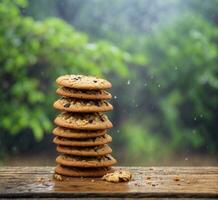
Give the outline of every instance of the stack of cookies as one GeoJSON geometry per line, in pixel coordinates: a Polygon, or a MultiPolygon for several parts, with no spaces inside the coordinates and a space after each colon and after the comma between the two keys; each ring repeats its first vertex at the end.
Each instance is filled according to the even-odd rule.
{"type": "Polygon", "coordinates": [[[102,176],[111,171],[111,166],[117,162],[110,154],[112,150],[107,144],[111,142],[112,140],[111,136],[107,134],[107,129],[112,128],[112,124],[105,114],[103,112],[109,111],[113,109],[112,105],[106,101],[106,100],[111,98],[111,94],[104,90],[112,87],[111,83],[103,79],[89,76],[77,75],[64,75],[57,78],[56,82],[59,87],[56,92],[56,93],[62,97],[54,103],[54,108],[63,111],[55,118],[54,123],[58,126],[52,131],[55,136],[53,141],[57,146],[57,152],[61,154],[56,159],[57,165],[55,169],[56,174],[68,176],[78,176],[89,177],[102,176]]]}

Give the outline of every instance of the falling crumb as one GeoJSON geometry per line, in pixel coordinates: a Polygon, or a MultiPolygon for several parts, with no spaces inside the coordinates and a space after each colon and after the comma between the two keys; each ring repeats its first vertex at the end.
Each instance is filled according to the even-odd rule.
{"type": "Polygon", "coordinates": [[[179,186],[182,185],[178,183],[177,185],[179,186]]]}
{"type": "Polygon", "coordinates": [[[178,177],[174,177],[173,180],[176,181],[180,181],[180,178],[178,177]]]}
{"type": "Polygon", "coordinates": [[[57,180],[62,181],[64,179],[60,176],[62,175],[56,174],[54,174],[54,178],[57,180]]]}
{"type": "Polygon", "coordinates": [[[155,170],[153,168],[149,168],[149,170],[155,170]]]}
{"type": "Polygon", "coordinates": [[[151,178],[152,177],[147,177],[147,180],[150,180],[151,178]]]}
{"type": "Polygon", "coordinates": [[[157,186],[154,184],[152,184],[152,186],[157,186]]]}
{"type": "Polygon", "coordinates": [[[91,182],[95,182],[93,178],[91,181],[91,182]]]}

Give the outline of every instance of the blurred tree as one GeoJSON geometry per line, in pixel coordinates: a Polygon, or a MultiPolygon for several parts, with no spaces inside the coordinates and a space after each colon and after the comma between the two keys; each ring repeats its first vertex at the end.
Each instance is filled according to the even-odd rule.
{"type": "Polygon", "coordinates": [[[57,18],[51,18],[44,21],[35,21],[30,17],[24,16],[21,12],[27,5],[26,0],[15,0],[11,1],[5,0],[0,1],[0,56],[0,61],[1,65],[0,72],[1,83],[0,90],[1,90],[0,99],[1,106],[0,119],[1,138],[4,138],[0,145],[1,148],[12,148],[12,146],[7,144],[7,134],[11,134],[15,135],[22,132],[31,131],[34,135],[36,140],[42,139],[44,133],[50,130],[51,126],[51,116],[53,116],[53,110],[51,106],[55,96],[54,91],[54,80],[59,75],[67,73],[78,73],[98,75],[113,73],[125,77],[128,73],[125,63],[130,62],[131,58],[129,54],[121,50],[115,46],[104,41],[100,41],[95,43],[89,43],[87,35],[75,31],[72,26],[57,18]]]}
{"type": "Polygon", "coordinates": [[[3,20],[0,29],[0,43],[3,47],[0,52],[3,56],[0,61],[4,67],[0,70],[0,75],[3,79],[1,103],[7,101],[8,105],[0,116],[5,118],[0,124],[4,134],[9,132],[20,133],[20,130],[33,130],[39,138],[43,137],[43,132],[49,129],[46,122],[53,113],[50,107],[52,95],[45,96],[46,92],[51,90],[53,81],[58,74],[67,73],[77,73],[108,74],[114,85],[112,91],[116,98],[112,102],[115,108],[111,115],[115,126],[114,132],[118,132],[114,145],[115,152],[125,151],[130,163],[130,155],[143,162],[149,160],[162,158],[171,152],[185,151],[217,152],[217,94],[217,52],[218,48],[217,25],[218,1],[190,0],[169,0],[165,1],[157,0],[112,0],[108,1],[90,0],[65,0],[61,1],[55,0],[40,1],[29,0],[30,6],[23,5],[17,0],[22,17],[16,7],[7,1],[3,1],[0,16],[3,20]],[[61,20],[45,18],[52,16],[61,17],[79,30],[87,33],[89,37],[76,31],[61,20]],[[131,56],[105,41],[99,43],[99,38],[111,41],[126,51],[131,52],[131,56]],[[27,114],[26,121],[21,117],[30,112],[38,113],[31,116],[27,114]],[[22,125],[15,128],[11,127],[16,121],[22,125]],[[26,15],[31,15],[36,19],[42,21],[35,21],[26,15]],[[123,64],[131,62],[128,68],[123,64]],[[12,114],[11,109],[19,111],[12,114]],[[90,40],[95,42],[90,44],[90,40]]]}
{"type": "Polygon", "coordinates": [[[50,1],[51,0],[46,1],[38,0],[40,1],[29,0],[30,4],[27,10],[30,15],[37,19],[43,19],[52,15],[61,17],[62,18],[71,24],[78,30],[88,33],[92,40],[106,39],[112,41],[133,54],[140,54],[142,51],[145,35],[152,31],[157,24],[166,24],[171,22],[176,14],[178,14],[178,0],[165,0],[164,2],[160,0],[139,0],[135,1],[129,0],[112,0],[108,1],[90,0],[89,1],[83,0],[64,0],[60,1],[56,0],[50,1]],[[167,11],[168,15],[164,15],[167,11]]]}
{"type": "Polygon", "coordinates": [[[162,132],[165,138],[167,134],[171,138],[171,142],[172,148],[185,149],[190,146],[196,148],[205,147],[204,152],[208,149],[212,152],[217,151],[217,147],[216,142],[218,138],[216,133],[218,129],[217,123],[218,99],[218,68],[216,67],[218,60],[218,28],[212,25],[198,15],[189,14],[185,14],[177,19],[173,25],[165,27],[161,31],[156,30],[154,34],[147,39],[146,52],[149,58],[148,62],[149,67],[147,68],[149,76],[154,77],[155,81],[152,82],[149,88],[160,114],[158,114],[160,123],[166,132],[162,132]]]}
{"type": "Polygon", "coordinates": [[[181,1],[182,8],[183,6],[185,10],[191,10],[192,14],[193,12],[203,16],[204,18],[213,23],[216,25],[218,25],[218,0],[204,1],[206,0],[188,0],[184,1],[181,1]]]}

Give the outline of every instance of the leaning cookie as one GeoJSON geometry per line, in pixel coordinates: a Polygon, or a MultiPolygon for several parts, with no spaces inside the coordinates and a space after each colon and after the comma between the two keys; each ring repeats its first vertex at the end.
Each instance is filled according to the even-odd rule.
{"type": "Polygon", "coordinates": [[[54,108],[61,110],[72,112],[104,112],[109,111],[113,109],[113,107],[111,104],[104,100],[94,100],[96,101],[90,100],[86,100],[71,98],[62,97],[62,98],[58,100],[53,104],[54,108]]]}
{"type": "Polygon", "coordinates": [[[76,129],[91,130],[108,129],[113,127],[112,123],[110,121],[107,117],[107,116],[101,113],[75,113],[63,112],[57,116],[54,121],[55,124],[62,127],[76,129]]]}
{"type": "Polygon", "coordinates": [[[107,155],[100,157],[83,157],[77,156],[63,155],[59,155],[56,159],[56,161],[57,163],[65,166],[80,167],[108,167],[113,165],[117,162],[111,155],[107,155]]]}
{"type": "Polygon", "coordinates": [[[70,129],[61,127],[57,127],[52,131],[55,136],[58,136],[66,138],[73,138],[77,139],[90,138],[95,138],[101,136],[103,136],[106,132],[106,130],[86,130],[70,129]]]}
{"type": "Polygon", "coordinates": [[[104,176],[105,174],[113,172],[114,170],[109,167],[95,168],[81,168],[69,167],[61,165],[57,165],[55,169],[55,172],[58,174],[66,176],[79,177],[97,177],[104,176]]]}
{"type": "Polygon", "coordinates": [[[61,137],[55,137],[53,140],[54,143],[58,145],[69,146],[78,146],[82,147],[93,146],[103,145],[111,142],[112,141],[112,137],[110,135],[106,134],[104,135],[96,138],[84,139],[82,140],[65,138],[61,137]]]}
{"type": "Polygon", "coordinates": [[[81,90],[70,88],[65,87],[61,87],[56,90],[56,93],[61,96],[69,97],[81,99],[99,100],[104,100],[111,99],[112,97],[112,95],[106,91],[104,90],[81,90]]]}
{"type": "Polygon", "coordinates": [[[112,87],[112,85],[109,81],[99,78],[91,76],[77,75],[64,75],[62,76],[61,76],[56,79],[56,83],[61,86],[78,89],[94,90],[98,90],[107,89],[112,87]]]}
{"type": "Polygon", "coordinates": [[[106,155],[112,153],[112,149],[107,145],[104,145],[92,147],[74,147],[64,146],[58,145],[57,148],[57,152],[70,155],[81,156],[101,156],[106,155]]]}

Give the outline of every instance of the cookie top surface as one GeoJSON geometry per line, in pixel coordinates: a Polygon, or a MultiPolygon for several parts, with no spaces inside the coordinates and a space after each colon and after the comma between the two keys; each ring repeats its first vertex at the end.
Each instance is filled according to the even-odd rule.
{"type": "Polygon", "coordinates": [[[112,137],[110,135],[106,134],[105,135],[94,138],[84,139],[76,139],[59,137],[55,137],[53,140],[54,143],[58,145],[69,146],[78,146],[82,147],[89,146],[94,146],[103,145],[111,142],[112,141],[112,137]]]}
{"type": "Polygon", "coordinates": [[[107,145],[103,145],[92,147],[73,147],[58,145],[57,148],[57,152],[70,155],[83,156],[101,156],[106,155],[112,153],[112,149],[107,145]]]}
{"type": "Polygon", "coordinates": [[[57,136],[68,138],[82,139],[83,138],[95,138],[101,136],[103,136],[106,132],[106,130],[93,130],[95,131],[88,130],[84,131],[86,130],[71,129],[60,127],[55,127],[57,128],[53,129],[53,134],[57,136]]]}
{"type": "Polygon", "coordinates": [[[106,91],[104,90],[81,90],[70,88],[65,87],[61,87],[56,90],[56,92],[57,94],[62,96],[83,99],[104,100],[111,99],[112,97],[112,95],[106,91]]]}
{"type": "Polygon", "coordinates": [[[54,121],[55,124],[62,127],[75,129],[92,130],[105,129],[112,128],[113,126],[107,116],[102,113],[77,113],[63,112],[57,116],[54,121]]]}
{"type": "Polygon", "coordinates": [[[66,155],[64,154],[65,155],[60,155],[56,158],[56,162],[59,164],[66,166],[79,167],[106,167],[114,165],[116,162],[116,160],[109,154],[104,156],[98,157],[86,157],[66,155]]]}
{"type": "Polygon", "coordinates": [[[108,81],[104,79],[99,78],[91,76],[77,75],[65,75],[61,76],[56,79],[56,83],[61,86],[78,89],[94,90],[98,90],[107,89],[112,87],[112,84],[108,81]]]}
{"type": "MultiPolygon", "coordinates": [[[[94,168],[84,168],[70,167],[61,165],[57,165],[55,169],[55,172],[58,174],[66,176],[79,177],[99,177],[111,172],[115,171],[110,168],[111,167],[94,168]]],[[[63,177],[63,181],[65,178],[66,177],[63,177]]]]}
{"type": "Polygon", "coordinates": [[[72,112],[104,112],[109,111],[113,109],[113,107],[111,104],[104,100],[98,100],[92,101],[94,100],[89,100],[70,98],[62,97],[53,104],[54,108],[61,110],[72,112]]]}

